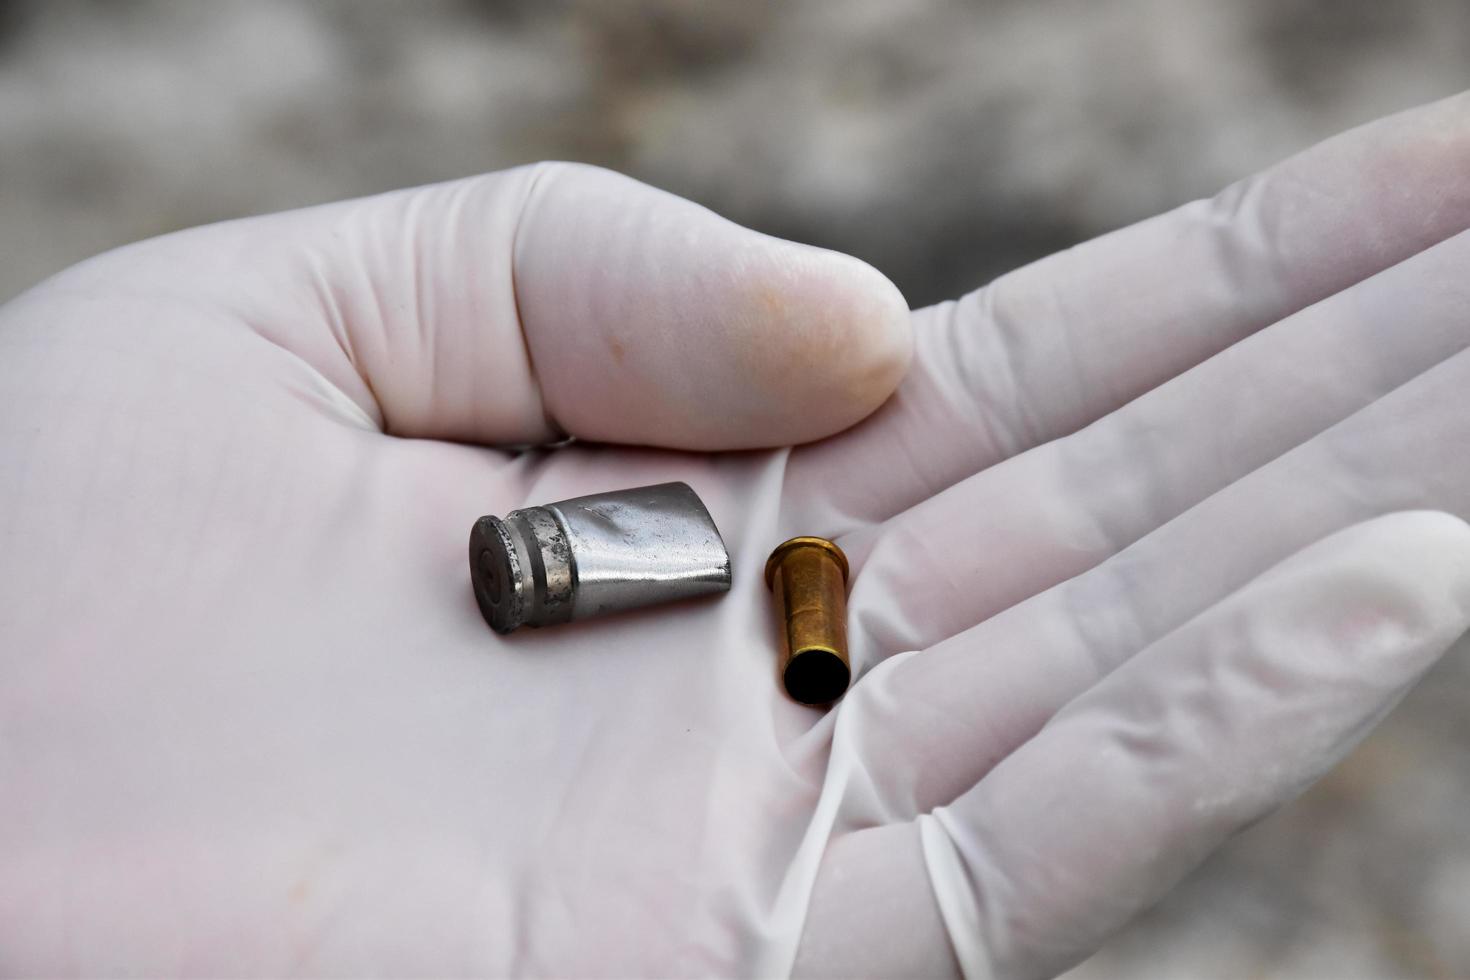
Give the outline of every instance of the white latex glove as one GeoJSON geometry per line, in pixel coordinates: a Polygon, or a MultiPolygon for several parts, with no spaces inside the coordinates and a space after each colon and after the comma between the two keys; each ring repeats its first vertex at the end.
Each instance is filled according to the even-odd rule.
{"type": "Polygon", "coordinates": [[[1343,136],[1219,195],[1032,265],[958,302],[907,315],[893,286],[861,262],[744,231],[693,205],[604,172],[559,164],[187,232],[119,250],[69,270],[0,310],[0,964],[9,974],[782,974],[1048,974],[1082,958],[1234,831],[1294,794],[1348,750],[1470,623],[1470,528],[1450,514],[1470,515],[1470,235],[1470,102],[1462,96],[1343,136]],[[463,545],[475,517],[578,494],[679,478],[700,491],[731,547],[736,585],[727,597],[500,638],[483,624],[471,595],[463,545]],[[850,624],[858,682],[837,709],[823,715],[781,694],[762,562],[773,546],[794,533],[836,535],[854,563],[850,624]],[[700,451],[783,446],[842,430],[885,400],[910,358],[915,367],[880,412],[839,436],[793,449],[716,455],[578,444],[546,453],[492,449],[559,437],[700,451]]]}

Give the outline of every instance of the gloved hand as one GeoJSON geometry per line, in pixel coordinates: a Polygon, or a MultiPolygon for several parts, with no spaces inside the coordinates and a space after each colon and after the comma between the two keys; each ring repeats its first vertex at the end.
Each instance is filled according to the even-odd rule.
{"type": "Polygon", "coordinates": [[[1219,195],[1029,266],[960,301],[907,315],[893,286],[859,261],[743,231],[695,206],[599,170],[553,165],[181,233],[113,252],[67,271],[0,310],[0,961],[6,973],[457,974],[1048,974],[1080,959],[1235,830],[1296,793],[1348,749],[1470,624],[1470,526],[1470,435],[1467,291],[1470,101],[1462,96],[1340,137],[1219,195]],[[736,583],[728,597],[500,638],[486,628],[469,591],[463,543],[475,517],[574,495],[680,478],[699,490],[730,545],[736,583]],[[849,620],[858,682],[828,714],[790,703],[779,690],[763,560],[796,532],[837,536],[854,564],[849,620]],[[566,432],[584,441],[548,452],[493,449],[554,440],[566,432]]]}

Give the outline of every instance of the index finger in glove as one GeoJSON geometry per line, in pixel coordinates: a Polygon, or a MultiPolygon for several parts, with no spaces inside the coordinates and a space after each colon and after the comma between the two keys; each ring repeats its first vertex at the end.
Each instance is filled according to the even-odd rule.
{"type": "Polygon", "coordinates": [[[970,475],[1030,448],[1073,432],[1250,335],[1470,227],[1470,183],[1462,179],[1470,152],[1470,92],[1386,118],[1340,135],[1205,199],[1035,262],[956,302],[941,304],[915,313],[916,358],[913,369],[883,410],[837,439],[805,449],[794,457],[788,484],[798,490],[789,517],[792,524],[838,532],[891,516],[970,475]]]}

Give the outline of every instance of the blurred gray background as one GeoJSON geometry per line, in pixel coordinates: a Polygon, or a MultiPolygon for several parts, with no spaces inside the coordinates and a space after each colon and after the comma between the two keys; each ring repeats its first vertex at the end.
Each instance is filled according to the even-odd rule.
{"type": "MultiPolygon", "coordinates": [[[[1441,0],[900,0],[536,2],[104,2],[0,0],[0,301],[80,258],[124,242],[207,221],[386,190],[553,157],[607,165],[690,197],[764,231],[852,252],[880,267],[917,306],[961,293],[1022,262],[1204,194],[1342,128],[1470,86],[1470,2],[1441,0]]],[[[1355,755],[1301,801],[1249,831],[1073,977],[1470,976],[1470,665],[1464,655],[1441,666],[1355,755]]]]}

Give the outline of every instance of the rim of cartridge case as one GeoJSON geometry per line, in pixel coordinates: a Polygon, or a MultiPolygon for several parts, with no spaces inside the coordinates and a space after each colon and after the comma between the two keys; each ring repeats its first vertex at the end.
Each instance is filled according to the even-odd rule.
{"type": "Polygon", "coordinates": [[[813,548],[823,551],[831,556],[840,569],[845,586],[849,581],[849,567],[847,558],[840,547],[828,539],[812,536],[798,536],[787,540],[775,548],[766,562],[764,574],[768,588],[773,587],[775,572],[788,555],[795,551],[805,548],[813,548]]]}
{"type": "Polygon", "coordinates": [[[480,545],[471,558],[472,580],[477,600],[483,615],[487,602],[491,613],[486,618],[492,628],[501,633],[508,633],[523,625],[528,606],[525,583],[527,569],[523,568],[513,538],[514,531],[501,519],[491,514],[477,520],[472,530],[471,546],[480,545]],[[482,587],[482,576],[489,573],[481,564],[481,555],[488,550],[492,555],[492,561],[503,564],[505,574],[499,584],[501,597],[498,601],[490,597],[488,588],[482,587]],[[486,602],[480,602],[483,593],[486,602]]]}

